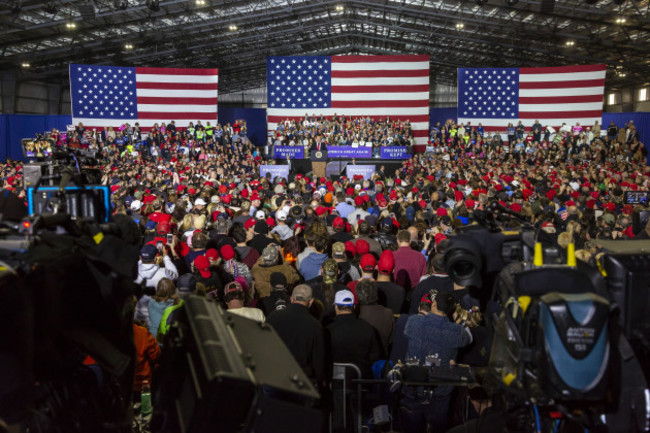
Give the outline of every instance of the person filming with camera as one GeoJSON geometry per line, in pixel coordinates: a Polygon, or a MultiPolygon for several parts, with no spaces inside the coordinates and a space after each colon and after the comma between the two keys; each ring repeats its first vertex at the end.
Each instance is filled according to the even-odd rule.
{"type": "MultiPolygon", "coordinates": [[[[455,361],[458,349],[471,343],[472,337],[466,327],[453,321],[453,316],[456,309],[456,303],[450,292],[439,292],[434,290],[422,298],[421,303],[430,304],[428,313],[425,305],[420,308],[421,314],[411,316],[406,323],[404,330],[404,335],[407,339],[407,359],[416,359],[423,365],[427,358],[433,356],[440,360],[440,366],[448,366],[455,361]]],[[[425,432],[442,432],[446,431],[449,419],[449,410],[453,386],[437,386],[433,388],[403,386],[400,407],[400,416],[402,428],[405,433],[425,432]]]]}

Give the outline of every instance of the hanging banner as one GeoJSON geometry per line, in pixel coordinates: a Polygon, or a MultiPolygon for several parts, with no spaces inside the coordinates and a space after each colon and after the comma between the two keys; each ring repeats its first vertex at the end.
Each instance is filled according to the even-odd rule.
{"type": "Polygon", "coordinates": [[[271,173],[271,181],[273,181],[276,177],[280,177],[288,180],[289,174],[289,165],[260,165],[260,177],[265,177],[267,173],[271,173]]]}
{"type": "Polygon", "coordinates": [[[375,165],[350,165],[349,163],[346,167],[346,175],[348,179],[352,179],[356,175],[362,175],[365,180],[370,179],[373,174],[374,174],[376,169],[375,165]]]}
{"type": "Polygon", "coordinates": [[[408,159],[411,157],[408,146],[386,146],[381,148],[381,159],[408,159]]]}
{"type": "Polygon", "coordinates": [[[290,159],[304,159],[304,147],[300,146],[279,146],[275,145],[273,149],[273,159],[286,159],[288,155],[290,159]]]}

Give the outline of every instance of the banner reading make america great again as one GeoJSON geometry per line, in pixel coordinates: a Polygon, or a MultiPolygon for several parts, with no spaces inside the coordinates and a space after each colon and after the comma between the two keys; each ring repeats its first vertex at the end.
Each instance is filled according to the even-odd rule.
{"type": "Polygon", "coordinates": [[[338,146],[337,146],[329,146],[327,150],[328,150],[328,158],[372,158],[372,149],[369,147],[338,146]]]}

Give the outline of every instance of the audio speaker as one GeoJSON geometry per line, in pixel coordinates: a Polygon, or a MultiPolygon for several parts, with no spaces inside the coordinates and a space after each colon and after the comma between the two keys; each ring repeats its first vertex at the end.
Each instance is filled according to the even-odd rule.
{"type": "Polygon", "coordinates": [[[161,364],[154,379],[154,417],[152,424],[152,431],[206,433],[216,431],[224,433],[241,431],[262,433],[275,431],[312,432],[315,425],[320,426],[322,415],[314,406],[320,396],[275,331],[271,326],[225,312],[216,303],[202,297],[190,296],[179,310],[164,346],[161,364]]]}

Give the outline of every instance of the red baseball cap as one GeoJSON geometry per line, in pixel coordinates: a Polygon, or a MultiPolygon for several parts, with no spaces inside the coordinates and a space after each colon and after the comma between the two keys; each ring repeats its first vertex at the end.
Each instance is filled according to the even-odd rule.
{"type": "Polygon", "coordinates": [[[207,249],[205,256],[210,260],[216,260],[219,258],[219,254],[217,250],[213,248],[207,249]]]}
{"type": "Polygon", "coordinates": [[[255,226],[256,220],[253,218],[249,218],[244,224],[244,228],[247,230],[255,226]]]}
{"type": "Polygon", "coordinates": [[[370,271],[374,269],[376,265],[376,260],[374,256],[370,254],[367,253],[362,256],[360,262],[360,266],[362,270],[370,271]]]}
{"type": "Polygon", "coordinates": [[[157,225],[156,230],[158,234],[166,234],[170,232],[171,230],[171,226],[169,222],[165,221],[160,221],[157,225]]]}
{"type": "Polygon", "coordinates": [[[196,268],[199,272],[201,276],[205,278],[210,278],[211,274],[209,269],[210,265],[209,259],[206,256],[203,255],[196,257],[194,261],[194,264],[196,268]]]}
{"type": "Polygon", "coordinates": [[[442,241],[446,239],[449,239],[445,235],[441,233],[437,233],[434,238],[435,240],[435,244],[436,246],[442,241]]]}
{"type": "Polygon", "coordinates": [[[386,275],[390,275],[394,269],[395,263],[393,252],[390,250],[386,250],[382,252],[382,253],[377,264],[378,272],[386,275]]]}
{"type": "Polygon", "coordinates": [[[221,257],[226,261],[233,259],[235,256],[235,252],[232,246],[228,244],[224,244],[220,249],[221,257]]]}
{"type": "Polygon", "coordinates": [[[355,197],[355,205],[358,207],[362,206],[365,201],[363,197],[359,196],[355,197]]]}
{"type": "Polygon", "coordinates": [[[345,222],[342,217],[338,217],[334,218],[332,225],[334,228],[338,228],[345,227],[345,222]]]}
{"type": "Polygon", "coordinates": [[[357,249],[355,245],[352,241],[346,241],[345,244],[345,249],[346,253],[351,253],[349,254],[353,257],[356,256],[357,249]]]}
{"type": "Polygon", "coordinates": [[[361,256],[365,254],[369,253],[370,250],[368,242],[362,239],[358,239],[355,244],[357,254],[361,256]]]}

